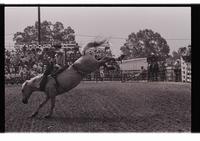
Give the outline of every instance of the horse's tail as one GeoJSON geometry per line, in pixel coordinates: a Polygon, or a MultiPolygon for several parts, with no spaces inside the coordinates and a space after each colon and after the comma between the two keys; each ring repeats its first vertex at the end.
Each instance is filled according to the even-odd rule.
{"type": "Polygon", "coordinates": [[[105,38],[104,40],[98,41],[89,42],[89,43],[84,46],[81,52],[82,55],[84,55],[86,50],[90,49],[91,48],[97,48],[97,47],[102,45],[103,44],[107,41],[105,38]]]}

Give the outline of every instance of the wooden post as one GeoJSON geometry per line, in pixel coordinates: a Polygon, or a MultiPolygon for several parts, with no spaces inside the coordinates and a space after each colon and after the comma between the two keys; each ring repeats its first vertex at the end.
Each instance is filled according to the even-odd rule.
{"type": "Polygon", "coordinates": [[[41,28],[40,21],[40,6],[38,6],[38,42],[40,46],[41,42],[41,36],[40,32],[41,28]]]}

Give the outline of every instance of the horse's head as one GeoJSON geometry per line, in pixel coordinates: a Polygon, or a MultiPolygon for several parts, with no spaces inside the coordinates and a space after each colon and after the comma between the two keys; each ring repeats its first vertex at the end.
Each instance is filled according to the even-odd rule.
{"type": "Polygon", "coordinates": [[[36,76],[38,77],[35,77],[30,80],[26,80],[22,85],[22,102],[25,104],[27,104],[30,97],[33,92],[39,90],[39,81],[41,78],[41,76],[36,76]]]}

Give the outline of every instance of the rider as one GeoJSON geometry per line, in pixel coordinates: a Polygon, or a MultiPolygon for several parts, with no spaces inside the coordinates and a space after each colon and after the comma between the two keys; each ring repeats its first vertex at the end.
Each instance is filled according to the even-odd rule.
{"type": "Polygon", "coordinates": [[[55,78],[57,85],[58,83],[56,79],[56,76],[60,73],[67,68],[68,68],[68,65],[65,65],[64,60],[64,56],[62,52],[57,52],[56,56],[55,54],[55,59],[53,58],[48,57],[49,63],[48,61],[47,66],[42,79],[40,83],[40,88],[43,92],[44,91],[48,75],[52,74],[50,75],[55,78]],[[54,72],[54,68],[59,68],[55,71],[54,72]]]}
{"type": "Polygon", "coordinates": [[[64,66],[65,66],[65,60],[63,52],[59,51],[55,54],[55,60],[58,67],[61,68],[64,66]]]}
{"type": "Polygon", "coordinates": [[[58,51],[55,56],[56,67],[58,67],[58,68],[52,75],[54,78],[60,73],[64,70],[69,67],[69,66],[65,64],[65,57],[63,53],[64,52],[58,51]]]}
{"type": "Polygon", "coordinates": [[[54,69],[54,58],[48,57],[47,64],[46,65],[46,69],[43,75],[42,79],[40,83],[40,90],[43,91],[45,90],[45,87],[48,75],[52,73],[54,69]]]}

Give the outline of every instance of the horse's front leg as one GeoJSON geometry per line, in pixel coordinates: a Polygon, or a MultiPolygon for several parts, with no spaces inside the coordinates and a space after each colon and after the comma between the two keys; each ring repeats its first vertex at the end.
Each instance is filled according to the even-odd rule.
{"type": "Polygon", "coordinates": [[[38,108],[37,108],[35,112],[34,112],[29,116],[30,118],[35,117],[38,113],[41,107],[42,108],[48,101],[49,99],[48,95],[42,103],[40,103],[40,104],[38,108]]]}
{"type": "Polygon", "coordinates": [[[55,106],[55,96],[50,98],[51,100],[51,105],[50,109],[48,113],[45,117],[46,118],[50,118],[53,112],[53,110],[55,106]]]}

